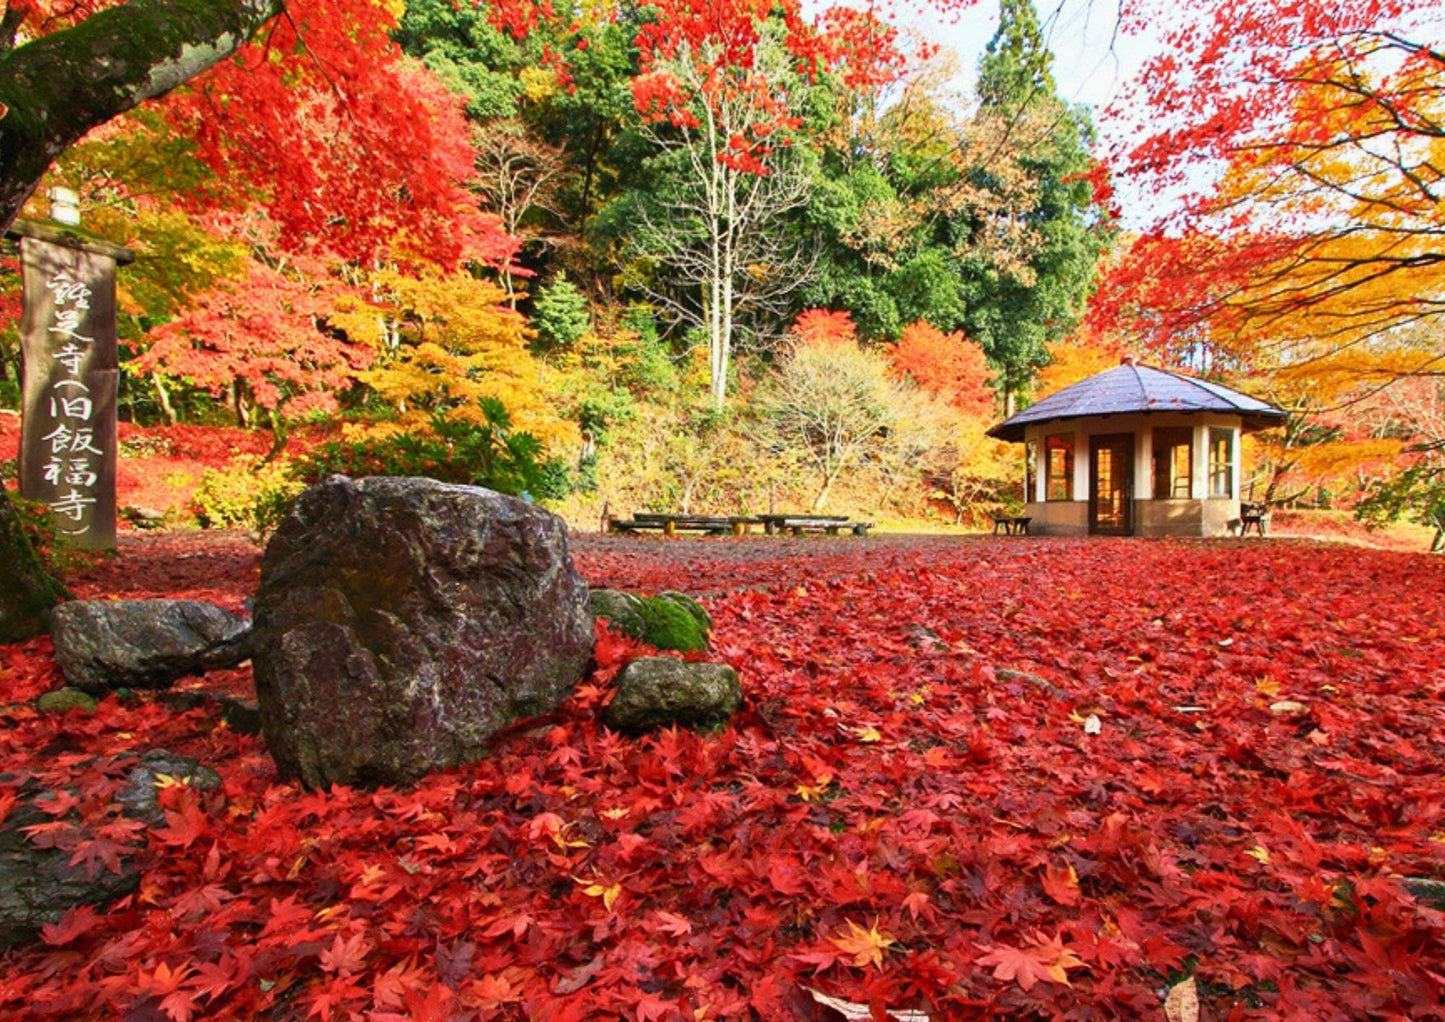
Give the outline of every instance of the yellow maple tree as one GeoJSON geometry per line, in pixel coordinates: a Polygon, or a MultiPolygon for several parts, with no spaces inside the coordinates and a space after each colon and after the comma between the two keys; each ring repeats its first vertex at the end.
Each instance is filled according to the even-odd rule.
{"type": "Polygon", "coordinates": [[[358,377],[396,410],[396,419],[373,428],[373,432],[426,432],[431,415],[440,412],[454,420],[484,422],[478,398],[497,398],[506,408],[515,429],[530,433],[550,448],[578,443],[577,425],[560,416],[551,405],[544,384],[545,367],[529,353],[530,330],[524,317],[506,306],[505,290],[462,269],[450,272],[429,268],[413,274],[391,267],[371,274],[368,282],[375,302],[350,304],[337,309],[331,324],[354,337],[369,337],[378,348],[377,363],[358,377]]]}

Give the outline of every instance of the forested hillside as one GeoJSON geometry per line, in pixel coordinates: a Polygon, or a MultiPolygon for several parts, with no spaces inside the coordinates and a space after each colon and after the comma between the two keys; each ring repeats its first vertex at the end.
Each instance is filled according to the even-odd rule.
{"type": "MultiPolygon", "coordinates": [[[[268,433],[268,460],[289,465],[299,429],[325,451],[286,473],[285,485],[326,471],[424,471],[524,490],[582,525],[606,508],[746,512],[770,506],[858,511],[889,519],[968,521],[1021,498],[1022,458],[983,436],[990,423],[1128,354],[1221,379],[1292,409],[1290,426],[1247,451],[1248,497],[1360,511],[1378,521],[1439,516],[1440,412],[1437,263],[1441,58],[1427,47],[1429,11],[1404,2],[1371,13],[1285,10],[1248,18],[1232,58],[1200,41],[1227,37],[1235,23],[1206,4],[1154,26],[1147,2],[1126,9],[1119,31],[1154,30],[1173,44],[1106,113],[1067,102],[1054,80],[1045,22],[1029,0],[1002,0],[994,34],[973,66],[931,42],[899,34],[889,19],[850,9],[670,0],[639,6],[353,0],[292,5],[229,60],[92,131],[55,161],[26,212],[44,218],[47,187],[76,189],[86,229],[138,252],[121,277],[122,419],[137,425],[232,425],[268,433]],[[1177,195],[1148,209],[1118,209],[1119,196],[1177,195]],[[1096,138],[1096,115],[1113,125],[1110,140],[1096,138]],[[1280,24],[1304,41],[1281,47],[1280,24]]],[[[7,53],[84,25],[93,5],[7,4],[7,53]]],[[[7,257],[0,339],[0,404],[18,402],[17,279],[7,257]]],[[[240,502],[271,499],[259,483],[240,502]]]]}

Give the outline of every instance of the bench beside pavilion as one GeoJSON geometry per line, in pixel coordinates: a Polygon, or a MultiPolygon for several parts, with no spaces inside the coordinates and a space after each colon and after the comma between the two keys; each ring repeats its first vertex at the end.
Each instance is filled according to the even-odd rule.
{"type": "Polygon", "coordinates": [[[1047,535],[1222,536],[1240,519],[1240,439],[1243,434],[1281,425],[1288,413],[1223,385],[1125,360],[1123,364],[1062,389],[990,429],[990,436],[1027,445],[1026,509],[1033,533],[1047,535]]]}

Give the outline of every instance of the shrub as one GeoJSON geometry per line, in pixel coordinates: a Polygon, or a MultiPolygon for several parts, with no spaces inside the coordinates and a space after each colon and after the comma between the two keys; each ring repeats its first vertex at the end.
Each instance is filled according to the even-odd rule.
{"type": "Polygon", "coordinates": [[[303,488],[286,465],[266,462],[257,456],[236,457],[223,469],[206,469],[191,500],[191,509],[202,528],[247,528],[263,538],[276,528],[303,488]]]}
{"type": "Polygon", "coordinates": [[[93,562],[96,554],[76,549],[64,534],[55,530],[50,508],[45,502],[26,499],[11,491],[9,497],[20,526],[46,573],[57,577],[93,562]]]}
{"type": "Polygon", "coordinates": [[[511,431],[511,421],[502,402],[490,397],[477,401],[483,415],[483,422],[468,421],[438,412],[431,417],[427,434],[400,433],[324,444],[294,465],[296,477],[313,484],[331,475],[366,476],[424,476],[443,482],[482,486],[507,494],[547,498],[564,496],[569,486],[565,467],[556,462],[539,460],[543,445],[529,433],[511,431]]]}
{"type": "Polygon", "coordinates": [[[552,283],[539,289],[534,309],[532,324],[537,333],[537,347],[544,353],[567,350],[591,328],[586,299],[578,289],[567,280],[564,274],[559,274],[552,283]]]}

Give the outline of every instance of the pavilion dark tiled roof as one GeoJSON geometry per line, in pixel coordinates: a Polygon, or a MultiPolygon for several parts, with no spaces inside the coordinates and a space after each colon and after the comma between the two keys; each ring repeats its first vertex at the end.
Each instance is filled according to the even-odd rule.
{"type": "Polygon", "coordinates": [[[1241,415],[1245,432],[1280,425],[1288,415],[1282,409],[1219,384],[1155,368],[1126,362],[1054,393],[989,430],[989,435],[1004,441],[1024,441],[1026,425],[1105,415],[1148,413],[1190,413],[1213,412],[1241,415]]]}

